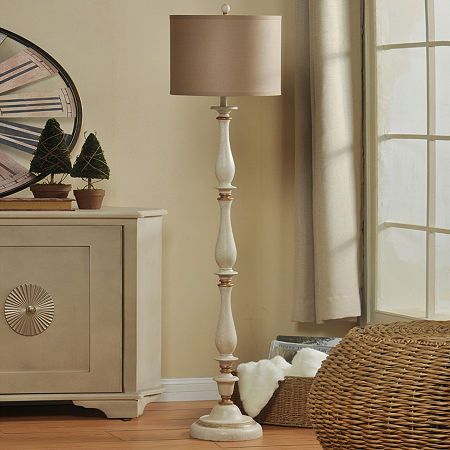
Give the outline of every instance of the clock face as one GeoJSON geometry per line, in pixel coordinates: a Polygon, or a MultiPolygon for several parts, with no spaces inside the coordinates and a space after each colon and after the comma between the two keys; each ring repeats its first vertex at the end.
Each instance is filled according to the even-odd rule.
{"type": "Polygon", "coordinates": [[[0,198],[23,189],[46,176],[29,173],[29,164],[43,128],[48,118],[56,118],[65,132],[69,150],[73,148],[78,138],[81,126],[82,111],[80,98],[72,80],[60,64],[43,50],[27,40],[9,31],[0,28],[0,198]]]}

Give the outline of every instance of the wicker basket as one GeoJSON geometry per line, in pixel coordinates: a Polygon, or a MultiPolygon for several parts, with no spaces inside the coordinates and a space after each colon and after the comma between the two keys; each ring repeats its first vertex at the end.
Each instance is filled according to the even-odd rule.
{"type": "Polygon", "coordinates": [[[355,450],[388,449],[404,450],[415,449],[450,449],[450,322],[416,321],[414,322],[372,326],[354,329],[333,349],[316,376],[309,397],[309,414],[323,449],[355,450]]]}
{"type": "MultiPolygon", "coordinates": [[[[311,424],[306,411],[308,393],[314,378],[291,377],[287,376],[284,381],[280,381],[279,386],[270,400],[255,419],[258,423],[270,425],[276,425],[296,427],[311,428],[311,424]]],[[[238,384],[237,382],[232,398],[235,404],[245,413],[240,397],[239,392],[238,384]]]]}

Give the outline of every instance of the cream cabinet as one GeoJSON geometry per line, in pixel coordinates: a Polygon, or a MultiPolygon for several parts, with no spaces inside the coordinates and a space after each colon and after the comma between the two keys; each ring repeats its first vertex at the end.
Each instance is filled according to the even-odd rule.
{"type": "Polygon", "coordinates": [[[104,208],[99,211],[39,212],[0,212],[0,304],[1,308],[0,329],[0,402],[40,400],[69,400],[78,405],[102,410],[108,417],[131,418],[142,414],[145,405],[163,391],[160,382],[161,359],[161,232],[164,210],[125,208],[104,208]]]}

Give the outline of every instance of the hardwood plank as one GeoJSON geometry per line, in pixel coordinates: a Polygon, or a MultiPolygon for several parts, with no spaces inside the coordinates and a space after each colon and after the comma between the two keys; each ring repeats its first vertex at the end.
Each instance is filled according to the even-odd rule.
{"type": "MultiPolygon", "coordinates": [[[[312,445],[317,444],[317,440],[312,435],[304,433],[294,432],[276,433],[274,429],[264,434],[263,438],[259,440],[221,443],[217,443],[218,446],[225,448],[240,448],[253,447],[257,446],[262,447],[272,446],[278,444],[282,441],[284,446],[290,445],[294,446],[303,445],[303,448],[308,448],[312,445]]],[[[134,441],[174,440],[185,439],[189,439],[189,430],[182,430],[164,430],[142,431],[125,431],[111,432],[111,434],[127,442],[134,441]]]]}
{"type": "Polygon", "coordinates": [[[252,441],[232,442],[218,442],[217,445],[222,448],[229,448],[268,447],[271,449],[275,446],[279,446],[282,441],[282,446],[295,446],[300,449],[311,448],[311,446],[318,445],[318,442],[312,429],[308,429],[284,427],[273,427],[267,428],[263,425],[263,437],[252,441]]]}
{"type": "Polygon", "coordinates": [[[102,414],[94,410],[87,410],[69,405],[25,406],[11,406],[0,408],[0,450],[27,450],[96,449],[157,450],[217,450],[231,448],[261,450],[321,450],[313,430],[287,427],[264,426],[264,437],[251,441],[229,442],[208,442],[189,438],[189,427],[198,416],[208,413],[215,401],[201,402],[154,403],[141,417],[130,421],[113,420],[104,418],[102,414]]]}
{"type": "MultiPolygon", "coordinates": [[[[210,412],[210,408],[200,408],[198,409],[191,409],[160,411],[146,411],[145,414],[137,419],[133,419],[131,423],[137,420],[142,424],[160,422],[164,422],[168,420],[190,419],[192,423],[202,415],[208,414],[210,412]]],[[[6,416],[8,407],[0,408],[0,417],[2,417],[0,424],[6,421],[15,422],[23,420],[30,421],[42,420],[47,421],[61,422],[69,419],[74,419],[73,414],[69,415],[66,411],[53,416],[30,416],[25,418],[22,412],[16,410],[13,414],[6,416]]],[[[88,420],[89,418],[104,419],[104,416],[96,410],[88,410],[81,408],[78,411],[74,409],[75,415],[79,416],[76,420],[88,420]]],[[[55,412],[62,411],[58,408],[55,408],[55,412]]]]}
{"type": "Polygon", "coordinates": [[[160,420],[167,420],[174,419],[189,418],[193,420],[193,421],[197,420],[200,416],[204,415],[209,414],[210,408],[203,409],[199,408],[200,409],[184,410],[172,410],[165,411],[163,415],[158,411],[146,411],[143,417],[145,421],[160,420]]]}
{"type": "Polygon", "coordinates": [[[217,442],[216,444],[221,448],[258,448],[266,450],[272,450],[277,447],[285,449],[292,448],[306,450],[311,450],[314,448],[321,449],[321,447],[316,440],[304,440],[292,439],[288,440],[276,438],[269,439],[263,437],[263,438],[250,441],[232,442],[217,442]],[[280,441],[282,441],[282,445],[280,445],[280,441]]]}
{"type": "Polygon", "coordinates": [[[30,432],[10,433],[0,433],[0,440],[2,444],[5,443],[17,441],[31,441],[35,443],[38,443],[42,441],[49,442],[53,441],[62,442],[66,442],[99,441],[103,442],[110,441],[117,441],[120,439],[114,436],[110,433],[103,431],[90,432],[70,431],[53,431],[49,432],[45,431],[28,433],[30,432]]]}
{"type": "Polygon", "coordinates": [[[192,410],[197,408],[204,409],[212,408],[218,401],[205,400],[203,401],[191,401],[169,402],[157,402],[151,403],[146,406],[146,411],[157,411],[178,410],[185,409],[192,410]]]}
{"type": "Polygon", "coordinates": [[[286,435],[290,436],[290,435],[306,437],[315,439],[316,435],[313,429],[309,428],[302,428],[282,426],[273,426],[263,425],[263,430],[265,435],[269,436],[270,435],[286,435]]]}
{"type": "Polygon", "coordinates": [[[124,441],[144,441],[167,440],[172,440],[189,439],[189,429],[183,428],[185,429],[152,430],[141,430],[119,431],[114,431],[110,432],[110,434],[124,441]]]}
{"type": "MultiPolygon", "coordinates": [[[[316,442],[312,443],[306,442],[300,442],[293,445],[283,445],[285,444],[266,446],[256,446],[246,447],[247,449],[252,450],[323,450],[320,444],[316,442]]],[[[219,449],[224,447],[217,446],[219,449]]],[[[239,447],[242,448],[244,447],[239,447]]]]}
{"type": "Polygon", "coordinates": [[[28,420],[0,422],[0,432],[7,434],[10,433],[19,433],[25,430],[28,432],[38,432],[43,430],[54,431],[73,428],[80,431],[89,432],[100,430],[107,431],[129,431],[140,430],[144,431],[149,430],[165,430],[188,429],[193,422],[191,418],[185,419],[173,419],[165,421],[158,421],[146,423],[138,419],[129,421],[102,419],[104,418],[84,420],[81,418],[75,419],[68,417],[62,420],[40,420],[26,421],[28,420]]]}
{"type": "MultiPolygon", "coordinates": [[[[103,449],[112,449],[133,450],[137,449],[160,450],[220,450],[216,443],[205,441],[197,441],[190,439],[189,440],[149,441],[127,442],[125,445],[123,441],[115,442],[93,442],[65,443],[11,443],[1,444],[1,450],[45,450],[78,449],[92,450],[103,449]]],[[[289,450],[289,447],[285,447],[285,450],[289,450]]]]}

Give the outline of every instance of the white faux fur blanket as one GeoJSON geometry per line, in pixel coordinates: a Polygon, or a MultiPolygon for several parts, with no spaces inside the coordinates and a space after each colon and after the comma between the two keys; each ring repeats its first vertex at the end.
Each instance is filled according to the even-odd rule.
{"type": "Polygon", "coordinates": [[[285,359],[280,356],[276,356],[270,360],[262,360],[258,362],[241,363],[237,368],[237,372],[239,379],[239,390],[242,403],[245,410],[249,416],[254,417],[258,415],[271,398],[278,387],[279,381],[284,380],[286,375],[293,376],[314,377],[322,362],[328,356],[324,353],[313,349],[306,348],[298,351],[293,360],[292,364],[288,363],[285,359]]]}
{"type": "Polygon", "coordinates": [[[303,377],[314,377],[319,369],[323,361],[327,358],[327,354],[317,350],[309,348],[305,348],[298,351],[294,357],[292,361],[292,366],[286,375],[292,376],[303,377]]]}

